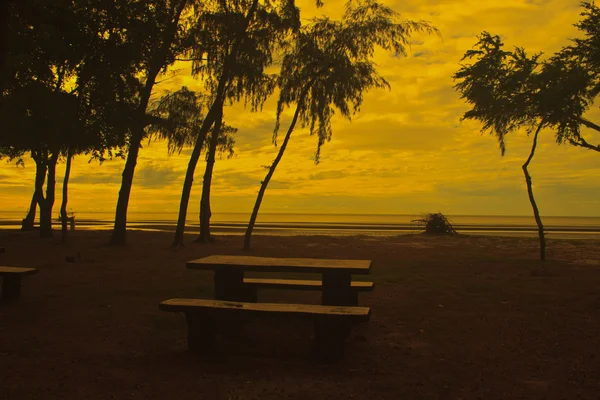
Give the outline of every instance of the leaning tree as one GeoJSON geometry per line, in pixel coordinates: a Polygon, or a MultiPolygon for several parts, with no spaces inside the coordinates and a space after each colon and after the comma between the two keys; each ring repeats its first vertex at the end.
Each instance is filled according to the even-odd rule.
{"type": "Polygon", "coordinates": [[[151,122],[148,112],[151,96],[160,73],[165,71],[176,61],[177,55],[184,51],[189,19],[194,7],[200,7],[199,2],[195,0],[137,0],[127,1],[120,5],[125,16],[118,19],[124,39],[130,50],[121,55],[129,61],[127,73],[122,74],[121,79],[134,82],[137,89],[135,107],[129,115],[125,116],[128,122],[127,155],[122,175],[122,181],[116,206],[114,226],[109,243],[118,245],[125,244],[126,232],[127,212],[136,164],[142,142],[147,133],[146,129],[151,122]]]}
{"type": "Polygon", "coordinates": [[[528,56],[524,49],[518,47],[513,51],[505,51],[500,37],[483,31],[474,49],[467,51],[462,60],[475,61],[464,65],[452,76],[457,82],[455,87],[472,107],[461,119],[473,119],[482,122],[482,132],[490,131],[498,138],[502,156],[505,151],[505,136],[510,132],[525,128],[528,134],[534,132],[531,152],[522,167],[525,176],[529,198],[537,225],[540,244],[540,260],[545,261],[545,241],[543,225],[534,196],[531,177],[527,169],[535,153],[539,132],[546,128],[554,131],[557,144],[565,143],[600,152],[600,146],[590,144],[582,135],[581,126],[600,131],[600,127],[584,116],[600,92],[600,61],[600,9],[592,3],[583,3],[583,20],[576,25],[583,34],[582,38],[572,39],[572,43],[544,61],[541,53],[528,56]]]}
{"type": "Polygon", "coordinates": [[[289,33],[297,30],[300,24],[299,11],[293,0],[270,1],[246,0],[244,1],[221,1],[207,2],[190,30],[192,42],[187,59],[192,60],[192,73],[205,83],[207,92],[211,93],[209,105],[190,157],[182,190],[177,226],[173,246],[182,245],[188,206],[192,187],[194,174],[205,141],[212,128],[207,154],[207,163],[205,171],[201,201],[201,226],[200,241],[210,240],[210,190],[215,151],[220,133],[219,125],[224,113],[226,102],[243,101],[251,106],[252,110],[260,109],[265,100],[274,90],[275,78],[264,71],[273,62],[273,52],[284,45],[289,33]]]}
{"type": "Polygon", "coordinates": [[[436,32],[435,28],[425,22],[399,21],[399,15],[391,9],[372,0],[348,1],[342,20],[338,21],[324,17],[314,19],[300,31],[293,46],[284,56],[278,85],[280,90],[276,113],[276,121],[273,138],[275,144],[282,114],[286,106],[295,105],[295,111],[280,148],[261,185],[245,235],[244,249],[250,249],[252,233],[265,191],[288,145],[292,133],[299,121],[301,127],[309,126],[310,134],[317,134],[317,148],[314,161],[319,163],[320,147],[332,137],[331,120],[336,108],[346,119],[359,110],[363,100],[363,93],[372,88],[390,88],[389,83],[377,72],[373,59],[376,48],[394,52],[398,56],[407,54],[405,47],[411,34],[417,31],[436,32]]]}

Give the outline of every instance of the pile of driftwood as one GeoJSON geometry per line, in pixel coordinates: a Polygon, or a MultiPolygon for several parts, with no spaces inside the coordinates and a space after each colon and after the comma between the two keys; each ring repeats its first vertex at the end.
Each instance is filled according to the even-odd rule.
{"type": "Polygon", "coordinates": [[[428,213],[423,215],[420,219],[411,220],[416,223],[421,227],[419,228],[424,229],[424,234],[433,235],[456,235],[458,234],[446,217],[441,213],[428,213]]]}

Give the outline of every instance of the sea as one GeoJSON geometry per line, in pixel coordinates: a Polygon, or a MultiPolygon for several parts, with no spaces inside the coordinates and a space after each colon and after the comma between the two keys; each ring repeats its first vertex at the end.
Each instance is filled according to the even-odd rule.
{"type": "MultiPolygon", "coordinates": [[[[253,233],[260,234],[284,236],[289,235],[315,235],[338,236],[351,235],[390,236],[423,232],[423,224],[418,222],[424,215],[396,214],[361,214],[269,213],[260,213],[253,233]]],[[[533,216],[477,215],[445,215],[458,234],[530,237],[537,237],[537,227],[533,216]]],[[[542,216],[546,236],[551,238],[572,239],[600,239],[600,217],[542,216]]],[[[128,212],[128,229],[174,232],[178,213],[145,212],[128,212]]],[[[211,232],[220,235],[243,235],[250,217],[249,213],[214,213],[211,219],[211,232]]],[[[113,226],[114,212],[80,212],[75,215],[76,229],[110,230],[113,226]]],[[[23,212],[9,211],[0,212],[0,229],[20,229],[20,221],[24,216],[23,212]]],[[[197,218],[190,218],[189,214],[186,223],[186,233],[199,232],[199,223],[197,218]]],[[[60,228],[56,219],[56,229],[60,228]]]]}

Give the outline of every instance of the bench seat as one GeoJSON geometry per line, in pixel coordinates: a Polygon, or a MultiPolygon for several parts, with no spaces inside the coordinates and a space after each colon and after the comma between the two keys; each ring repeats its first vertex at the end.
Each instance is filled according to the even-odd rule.
{"type": "MultiPolygon", "coordinates": [[[[258,302],[258,289],[285,289],[308,290],[323,290],[323,284],[321,280],[278,279],[252,278],[244,278],[243,281],[247,288],[247,301],[258,302]]],[[[344,304],[350,306],[358,306],[358,292],[374,291],[374,283],[363,281],[352,281],[350,284],[351,288],[350,292],[346,296],[344,304]]],[[[327,300],[323,298],[322,304],[328,304],[327,300]]]]}
{"type": "MultiPolygon", "coordinates": [[[[318,280],[279,279],[248,278],[244,278],[244,283],[248,285],[260,288],[284,288],[304,290],[317,290],[322,289],[322,281],[318,280]]],[[[374,290],[374,282],[358,281],[351,281],[351,289],[358,291],[370,291],[374,290]]]]}
{"type": "Polygon", "coordinates": [[[38,273],[38,270],[34,268],[10,267],[4,266],[0,266],[0,276],[2,279],[2,291],[0,299],[2,301],[12,301],[19,298],[21,289],[21,280],[22,276],[38,273]]]}
{"type": "Polygon", "coordinates": [[[216,336],[221,324],[227,324],[228,318],[244,315],[270,315],[278,318],[283,317],[295,317],[313,319],[315,329],[315,349],[317,356],[323,360],[333,360],[342,357],[344,340],[347,336],[352,324],[370,320],[371,309],[366,307],[268,303],[256,303],[198,299],[175,298],[161,302],[159,306],[159,310],[171,312],[185,312],[188,328],[188,347],[190,351],[197,353],[205,353],[214,349],[216,336]]]}

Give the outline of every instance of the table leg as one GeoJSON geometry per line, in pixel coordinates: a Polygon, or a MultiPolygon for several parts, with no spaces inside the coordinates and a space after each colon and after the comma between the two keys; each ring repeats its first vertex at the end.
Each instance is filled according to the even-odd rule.
{"type": "Polygon", "coordinates": [[[322,299],[322,305],[357,306],[357,294],[351,288],[351,275],[348,273],[342,273],[333,271],[323,273],[322,280],[323,284],[322,299]]]}
{"type": "Polygon", "coordinates": [[[2,279],[2,288],[1,301],[12,301],[18,299],[20,295],[21,287],[21,276],[17,275],[15,276],[4,276],[2,279]]]}
{"type": "MultiPolygon", "coordinates": [[[[248,302],[252,302],[252,293],[250,287],[244,285],[243,280],[244,272],[240,270],[226,268],[216,270],[214,275],[215,295],[216,300],[248,302]]],[[[233,315],[221,316],[214,322],[218,324],[217,332],[224,336],[234,337],[238,336],[243,328],[244,322],[243,315],[233,315]]]]}
{"type": "Polygon", "coordinates": [[[215,271],[214,275],[215,299],[219,300],[234,301],[245,301],[247,296],[247,291],[242,279],[244,275],[243,271],[228,269],[220,269],[215,271]]]}

